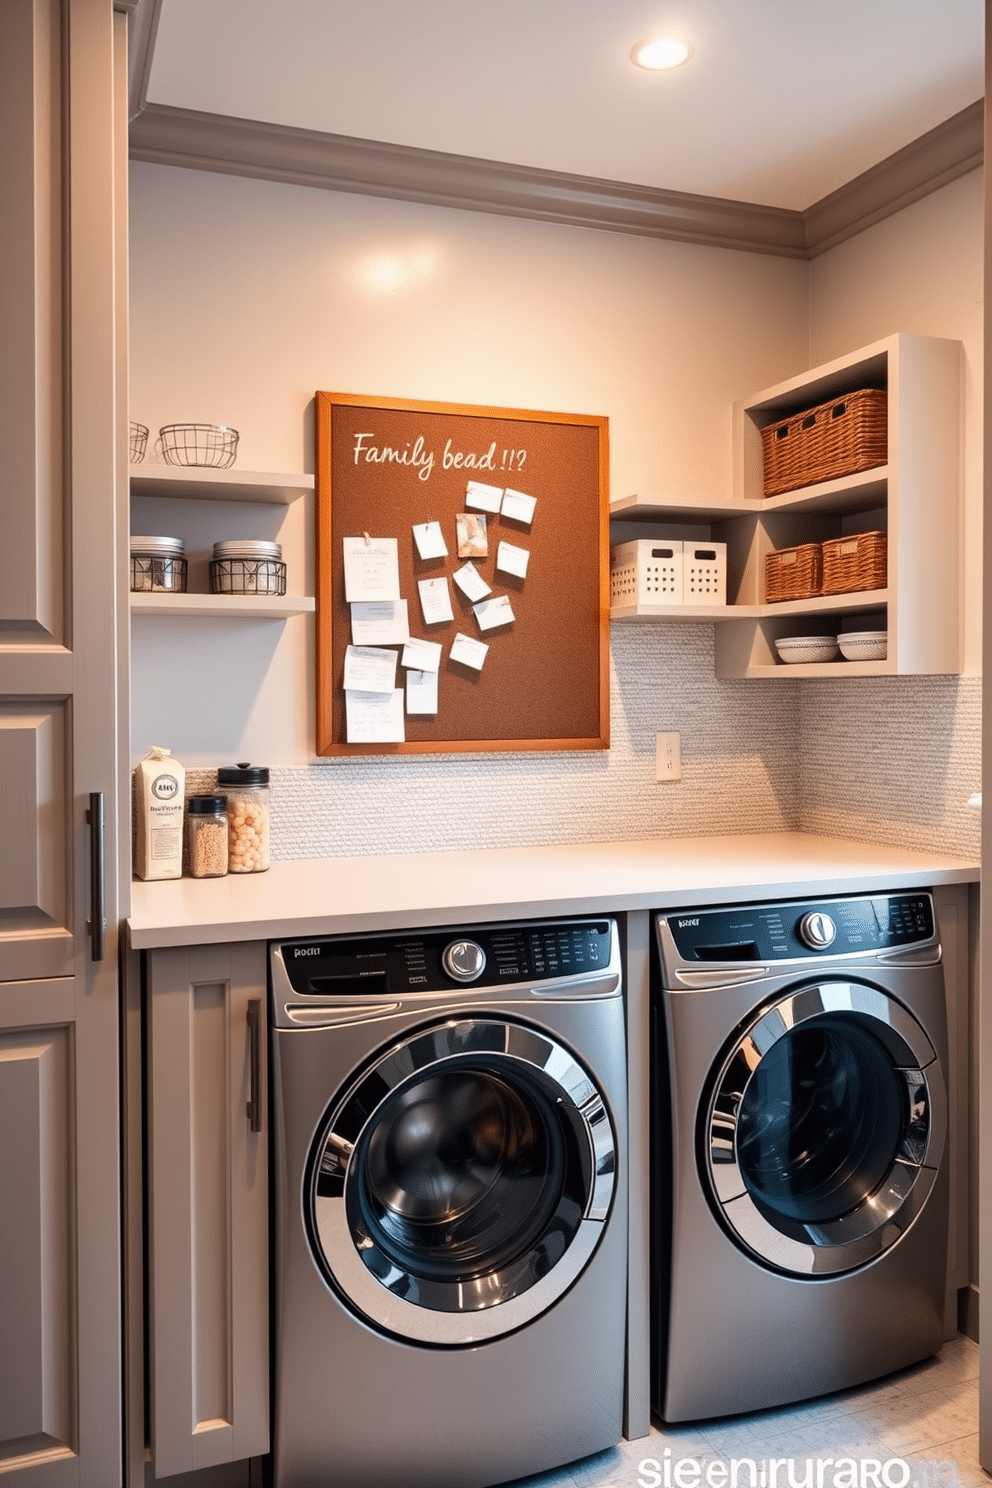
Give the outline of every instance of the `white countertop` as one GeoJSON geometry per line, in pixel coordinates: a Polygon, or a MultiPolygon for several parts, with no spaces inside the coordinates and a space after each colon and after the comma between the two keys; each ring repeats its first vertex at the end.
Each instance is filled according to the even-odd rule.
{"type": "Polygon", "coordinates": [[[266,872],[215,879],[133,883],[129,935],[134,949],[333,933],[357,933],[518,918],[677,907],[747,900],[906,888],[978,881],[978,861],[801,833],[706,836],[643,841],[277,862],[266,872]]]}

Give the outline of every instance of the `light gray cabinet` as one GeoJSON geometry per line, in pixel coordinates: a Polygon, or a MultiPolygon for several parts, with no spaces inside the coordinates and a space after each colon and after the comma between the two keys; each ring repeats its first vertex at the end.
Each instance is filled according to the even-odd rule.
{"type": "Polygon", "coordinates": [[[268,1450],[268,1206],[265,1067],[266,943],[160,949],[147,953],[145,991],[147,1113],[149,1437],[154,1474],[160,1478],[262,1455],[268,1450]]]}
{"type": "Polygon", "coordinates": [[[125,22],[104,0],[5,0],[0,7],[0,177],[3,181],[0,394],[2,537],[0,544],[0,794],[4,844],[0,864],[0,1417],[0,1471],[42,1488],[64,1484],[108,1488],[121,1479],[121,1394],[117,928],[125,904],[118,858],[124,665],[119,624],[127,609],[117,559],[127,454],[118,431],[127,426],[124,402],[125,292],[122,190],[126,152],[124,96],[125,22]]]}

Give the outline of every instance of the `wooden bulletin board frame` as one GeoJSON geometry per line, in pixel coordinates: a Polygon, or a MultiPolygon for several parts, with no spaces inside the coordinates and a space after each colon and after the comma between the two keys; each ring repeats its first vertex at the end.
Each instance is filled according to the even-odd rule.
{"type": "Polygon", "coordinates": [[[450,752],[594,750],[609,748],[609,549],[608,420],[604,417],[319,392],[315,393],[317,634],[316,751],[319,756],[450,752]],[[345,599],[343,538],[365,535],[398,538],[401,595],[408,601],[410,634],[443,644],[437,714],[407,716],[403,743],[348,744],[343,682],[344,654],[351,639],[350,608],[345,599]],[[509,595],[514,623],[482,634],[470,605],[450,576],[466,560],[457,556],[455,515],[466,510],[465,495],[469,479],[518,491],[537,499],[530,524],[487,513],[489,554],[475,563],[495,595],[509,595]],[[424,625],[416,581],[443,575],[449,579],[454,622],[424,625]],[[447,558],[422,560],[413,541],[412,525],[439,520],[449,552],[447,558]],[[481,673],[450,659],[450,644],[458,631],[490,646],[481,673]],[[524,578],[495,569],[497,546],[503,540],[530,552],[524,578]]]}

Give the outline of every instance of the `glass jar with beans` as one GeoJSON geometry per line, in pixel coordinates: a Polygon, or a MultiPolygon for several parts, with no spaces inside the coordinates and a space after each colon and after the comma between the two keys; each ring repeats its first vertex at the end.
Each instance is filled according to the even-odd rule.
{"type": "Polygon", "coordinates": [[[233,767],[221,767],[217,773],[217,789],[227,796],[228,836],[228,868],[230,873],[244,873],[266,871],[270,863],[269,786],[269,769],[240,763],[233,767]]]}
{"type": "Polygon", "coordinates": [[[192,795],[186,799],[189,872],[193,878],[223,877],[228,871],[228,824],[225,795],[192,795]]]}

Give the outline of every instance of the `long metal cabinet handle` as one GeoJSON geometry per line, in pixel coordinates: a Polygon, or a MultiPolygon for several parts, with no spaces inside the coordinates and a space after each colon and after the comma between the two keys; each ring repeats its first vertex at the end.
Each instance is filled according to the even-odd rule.
{"type": "Polygon", "coordinates": [[[249,1098],[245,1108],[251,1132],[260,1132],[262,1128],[261,1095],[261,1000],[252,998],[247,1004],[247,1021],[249,1033],[249,1098]]]}
{"type": "Polygon", "coordinates": [[[104,833],[104,796],[102,792],[91,792],[89,797],[90,805],[85,817],[90,829],[90,904],[91,916],[88,926],[91,943],[91,952],[93,961],[103,961],[105,954],[105,858],[104,833]]]}

